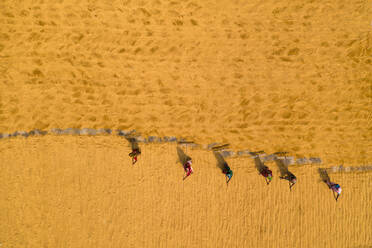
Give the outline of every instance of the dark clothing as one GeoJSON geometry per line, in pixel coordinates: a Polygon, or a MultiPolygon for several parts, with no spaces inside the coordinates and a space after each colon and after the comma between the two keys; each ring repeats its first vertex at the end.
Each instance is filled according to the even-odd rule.
{"type": "Polygon", "coordinates": [[[141,154],[141,151],[138,149],[133,149],[131,153],[129,153],[130,158],[131,157],[135,157],[140,154],[141,154]]]}
{"type": "Polygon", "coordinates": [[[297,179],[295,175],[291,173],[289,173],[285,176],[280,178],[285,179],[291,182],[297,179]]]}
{"type": "Polygon", "coordinates": [[[262,173],[260,174],[266,178],[270,176],[272,176],[272,171],[270,170],[266,167],[267,168],[263,168],[260,173],[262,173]]]}
{"type": "Polygon", "coordinates": [[[129,156],[132,157],[132,162],[134,165],[137,161],[137,156],[141,154],[141,153],[140,149],[133,149],[131,153],[129,153],[129,156]]]}
{"type": "Polygon", "coordinates": [[[225,162],[224,167],[223,173],[226,174],[226,175],[230,180],[233,175],[233,172],[227,164],[225,162]]]}

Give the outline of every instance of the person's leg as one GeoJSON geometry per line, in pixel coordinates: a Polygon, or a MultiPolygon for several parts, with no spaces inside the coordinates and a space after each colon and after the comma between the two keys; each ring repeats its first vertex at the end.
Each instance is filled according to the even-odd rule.
{"type": "Polygon", "coordinates": [[[225,174],[226,183],[228,184],[231,178],[231,176],[230,178],[228,174],[225,174]]]}
{"type": "Polygon", "coordinates": [[[271,181],[268,181],[267,177],[265,177],[265,181],[267,184],[268,186],[270,182],[271,181]]]}
{"type": "Polygon", "coordinates": [[[184,167],[184,168],[186,175],[185,174],[183,180],[185,180],[189,175],[190,177],[190,175],[192,171],[191,172],[189,165],[188,167],[184,167]]]}
{"type": "Polygon", "coordinates": [[[336,203],[338,199],[340,195],[341,194],[337,194],[336,199],[335,197],[336,203]]]}

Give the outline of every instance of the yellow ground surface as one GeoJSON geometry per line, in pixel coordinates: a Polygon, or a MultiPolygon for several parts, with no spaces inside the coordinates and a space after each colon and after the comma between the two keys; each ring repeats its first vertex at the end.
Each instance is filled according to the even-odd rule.
{"type": "Polygon", "coordinates": [[[233,1],[134,1],[52,1],[28,1],[16,2],[3,0],[0,4],[1,101],[0,132],[10,132],[21,130],[79,127],[136,129],[146,135],[173,135],[193,138],[199,143],[227,141],[237,148],[264,149],[269,153],[282,149],[303,156],[319,156],[332,163],[363,164],[372,161],[370,109],[372,94],[372,57],[371,27],[372,7],[367,1],[233,1]]]}
{"type": "MultiPolygon", "coordinates": [[[[312,1],[288,0],[280,1],[242,0],[200,1],[130,0],[114,1],[30,0],[20,1],[0,0],[0,134],[23,130],[77,127],[133,129],[147,135],[186,137],[198,143],[227,142],[235,149],[264,150],[268,153],[284,150],[297,157],[321,157],[325,166],[339,164],[354,166],[372,163],[372,135],[371,112],[372,90],[372,4],[364,0],[312,1]]],[[[145,146],[141,164],[133,168],[129,166],[125,142],[117,137],[60,137],[46,136],[0,140],[1,187],[0,208],[0,242],[15,247],[52,247],[195,246],[265,247],[286,246],[288,239],[294,247],[354,247],[371,245],[371,175],[367,174],[336,174],[331,176],[345,189],[341,201],[335,204],[328,189],[318,181],[317,167],[302,167],[293,169],[300,181],[293,192],[288,192],[287,185],[277,180],[269,187],[263,186],[248,157],[231,161],[235,174],[232,184],[226,189],[223,178],[215,167],[213,156],[205,151],[192,151],[197,162],[192,180],[180,181],[182,169],[177,168],[175,146],[145,146]]]]}
{"type": "Polygon", "coordinates": [[[227,160],[235,174],[227,187],[224,176],[216,166],[216,160],[212,152],[188,149],[183,151],[193,158],[195,173],[182,182],[183,169],[177,158],[176,146],[171,144],[142,146],[143,153],[136,165],[132,166],[128,155],[130,148],[123,138],[115,137],[65,137],[48,136],[40,138],[10,139],[0,143],[1,152],[0,197],[0,241],[4,247],[372,247],[372,216],[371,207],[372,189],[371,185],[372,173],[356,174],[330,174],[331,179],[342,184],[343,194],[337,203],[326,185],[319,181],[319,176],[315,167],[290,167],[291,171],[298,177],[299,182],[289,191],[287,182],[279,180],[275,164],[267,163],[276,175],[273,181],[268,187],[263,178],[257,174],[252,158],[241,158],[227,160]]]}

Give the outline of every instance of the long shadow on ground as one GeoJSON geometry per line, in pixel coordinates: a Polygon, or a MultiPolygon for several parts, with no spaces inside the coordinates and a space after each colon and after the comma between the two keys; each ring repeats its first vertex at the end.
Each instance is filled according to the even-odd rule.
{"type": "Polygon", "coordinates": [[[328,182],[330,182],[330,178],[326,170],[327,169],[321,168],[318,169],[318,170],[320,177],[320,178],[323,182],[327,184],[328,187],[327,181],[328,182]]]}
{"type": "Polygon", "coordinates": [[[291,172],[288,169],[288,164],[284,162],[286,161],[286,160],[275,158],[275,161],[279,169],[280,173],[280,179],[284,179],[288,181],[289,183],[289,187],[290,191],[291,189],[297,181],[297,179],[295,175],[291,172]]]}
{"type": "Polygon", "coordinates": [[[136,139],[137,138],[131,137],[129,137],[125,136],[125,138],[131,145],[132,151],[136,150],[140,150],[138,143],[136,139]]]}
{"type": "Polygon", "coordinates": [[[222,173],[227,170],[229,169],[228,165],[224,158],[223,157],[219,152],[215,151],[213,151],[213,153],[216,158],[217,162],[217,166],[221,171],[222,173]]]}
{"type": "Polygon", "coordinates": [[[179,159],[179,160],[182,165],[182,168],[186,162],[192,159],[191,158],[191,157],[185,154],[183,150],[179,147],[177,147],[177,152],[179,159]]]}
{"type": "Polygon", "coordinates": [[[279,169],[280,173],[280,177],[286,178],[290,178],[295,177],[293,173],[291,173],[288,169],[288,165],[281,159],[276,158],[275,161],[279,169]]]}
{"type": "Polygon", "coordinates": [[[268,168],[267,167],[261,160],[258,154],[254,153],[251,153],[251,155],[254,155],[255,166],[258,172],[261,173],[264,169],[268,168]]]}

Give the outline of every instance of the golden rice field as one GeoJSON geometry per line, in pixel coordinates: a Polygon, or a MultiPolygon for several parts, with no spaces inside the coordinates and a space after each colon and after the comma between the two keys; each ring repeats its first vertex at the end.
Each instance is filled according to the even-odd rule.
{"type": "Polygon", "coordinates": [[[371,172],[330,173],[331,179],[340,184],[343,190],[338,203],[333,199],[331,191],[320,181],[318,169],[336,165],[355,166],[370,165],[372,160],[372,4],[364,0],[307,1],[173,0],[74,1],[70,0],[1,0],[0,5],[0,133],[58,128],[101,128],[136,130],[144,136],[177,136],[205,145],[213,142],[228,143],[232,149],[266,150],[267,154],[285,150],[293,157],[321,157],[322,165],[294,165],[289,168],[299,180],[290,192],[287,183],[278,178],[278,169],[274,162],[266,163],[274,171],[274,181],[268,186],[255,169],[253,159],[247,156],[226,159],[235,173],[228,187],[211,151],[189,148],[185,153],[192,157],[195,174],[182,182],[183,170],[178,160],[175,144],[141,144],[142,153],[137,164],[132,167],[129,156],[130,146],[126,140],[117,136],[54,136],[0,138],[0,247],[359,247],[372,247],[371,172]]]}

